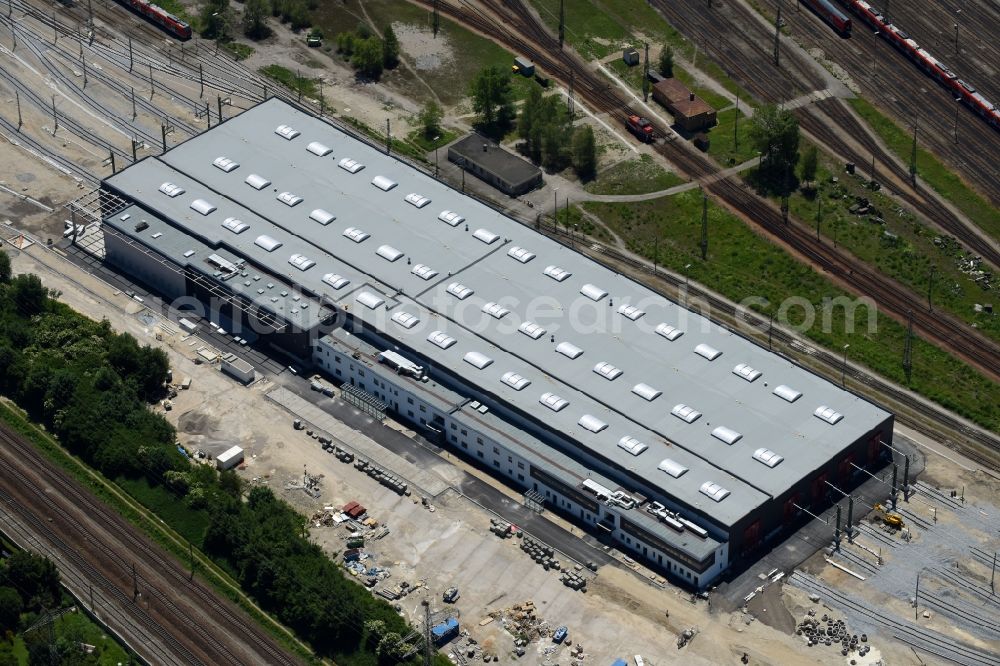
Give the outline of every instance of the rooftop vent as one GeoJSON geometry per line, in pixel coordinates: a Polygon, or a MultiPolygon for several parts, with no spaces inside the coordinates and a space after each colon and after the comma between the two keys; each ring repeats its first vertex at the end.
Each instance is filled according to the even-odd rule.
{"type": "Polygon", "coordinates": [[[674,478],[679,478],[685,474],[688,470],[688,468],[671,459],[668,458],[661,461],[658,466],[658,469],[668,474],[674,478]]]}
{"type": "Polygon", "coordinates": [[[339,167],[353,174],[358,172],[365,168],[365,166],[359,162],[353,159],[344,157],[338,163],[339,167]]]}
{"type": "Polygon", "coordinates": [[[204,216],[206,216],[218,209],[216,206],[202,199],[196,199],[190,204],[190,208],[204,216]]]}
{"type": "Polygon", "coordinates": [[[713,482],[704,482],[698,490],[716,502],[720,502],[721,501],[730,495],[730,491],[726,490],[718,484],[713,482]]]}
{"type": "Polygon", "coordinates": [[[546,330],[540,325],[530,321],[525,321],[519,325],[518,330],[522,333],[533,339],[537,340],[546,333],[546,330]]]}
{"type": "Polygon", "coordinates": [[[518,391],[523,389],[532,383],[528,379],[515,372],[508,372],[501,376],[501,381],[511,387],[518,391]]]}
{"type": "Polygon", "coordinates": [[[657,325],[655,331],[658,334],[670,341],[675,341],[685,333],[678,328],[664,322],[657,325]]]}
{"type": "Polygon", "coordinates": [[[274,129],[275,133],[281,136],[287,140],[291,140],[295,138],[300,135],[300,132],[287,125],[283,124],[274,129]]]}
{"type": "Polygon", "coordinates": [[[322,157],[327,155],[332,152],[332,148],[329,147],[319,142],[313,141],[308,144],[306,148],[309,152],[322,157]]]}
{"type": "Polygon", "coordinates": [[[184,193],[185,191],[182,187],[170,182],[165,182],[159,187],[159,191],[172,198],[184,193]]]}
{"type": "Polygon", "coordinates": [[[501,237],[497,234],[484,228],[478,228],[473,234],[474,237],[487,244],[491,244],[501,237]]]}
{"type": "Polygon", "coordinates": [[[592,284],[589,283],[580,288],[580,293],[594,301],[599,301],[608,296],[608,293],[602,289],[592,284]]]}
{"type": "Polygon", "coordinates": [[[277,195],[276,199],[292,208],[302,202],[303,198],[292,193],[285,191],[277,195]]]}
{"type": "Polygon", "coordinates": [[[773,390],[773,394],[791,403],[793,403],[801,397],[802,393],[786,385],[780,385],[773,390]]]}
{"type": "Polygon", "coordinates": [[[638,383],[631,390],[631,392],[648,401],[652,401],[662,395],[662,391],[656,389],[644,383],[638,383]]]}
{"type": "Polygon", "coordinates": [[[745,363],[740,363],[733,368],[733,373],[749,382],[753,382],[763,374],[745,363]]]}
{"type": "Polygon", "coordinates": [[[290,264],[302,271],[308,270],[310,268],[315,265],[316,262],[299,253],[297,253],[290,256],[289,261],[290,264]]]}
{"type": "Polygon", "coordinates": [[[583,354],[583,350],[572,343],[564,341],[559,343],[556,347],[555,351],[571,359],[575,359],[583,354]]]}
{"type": "Polygon", "coordinates": [[[438,272],[426,265],[418,263],[411,268],[410,272],[424,280],[429,280],[438,275],[438,272]]]}
{"type": "Polygon", "coordinates": [[[718,426],[711,432],[712,436],[729,445],[733,445],[742,438],[742,434],[724,426],[718,426]]]}
{"type": "Polygon", "coordinates": [[[417,193],[411,193],[406,195],[405,200],[409,203],[413,205],[418,208],[422,208],[431,202],[429,198],[423,196],[417,193]]]}
{"type": "Polygon", "coordinates": [[[368,308],[373,310],[384,304],[384,299],[369,291],[363,291],[356,296],[356,301],[368,308]]]}
{"type": "Polygon", "coordinates": [[[551,264],[544,269],[544,274],[560,283],[572,275],[570,272],[565,270],[560,267],[551,264]]]}
{"type": "Polygon", "coordinates": [[[472,351],[465,354],[463,360],[478,369],[484,369],[493,363],[492,359],[479,352],[472,351]]]}
{"type": "Polygon", "coordinates": [[[323,209],[315,209],[310,213],[309,218],[325,226],[337,218],[334,215],[323,209]]]}
{"type": "Polygon", "coordinates": [[[690,424],[697,420],[702,414],[693,408],[682,403],[675,405],[671,412],[673,415],[690,424]]]}
{"type": "Polygon", "coordinates": [[[824,405],[816,408],[814,415],[832,425],[837,423],[843,419],[843,415],[832,408],[824,405]]]}
{"type": "Polygon", "coordinates": [[[753,458],[766,465],[770,468],[774,468],[783,461],[783,457],[766,448],[759,448],[753,453],[753,458]]]}
{"type": "Polygon", "coordinates": [[[466,220],[464,217],[457,213],[449,210],[444,210],[439,214],[438,219],[453,227],[457,226],[466,220]]]}
{"type": "Polygon", "coordinates": [[[511,257],[523,264],[530,262],[536,255],[528,250],[518,246],[514,246],[509,249],[507,254],[511,257]]]}
{"type": "Polygon", "coordinates": [[[453,337],[449,336],[443,332],[438,330],[439,331],[434,331],[428,335],[427,340],[442,349],[447,349],[456,343],[456,341],[453,337]]]}
{"type": "Polygon", "coordinates": [[[361,243],[370,237],[371,235],[356,227],[347,227],[342,234],[342,235],[356,243],[361,243]]]}
{"type": "Polygon", "coordinates": [[[387,244],[378,247],[375,253],[390,262],[394,262],[404,256],[404,253],[397,249],[387,244]]]}
{"type": "Polygon", "coordinates": [[[396,187],[397,183],[389,178],[388,177],[379,175],[377,176],[371,181],[374,186],[384,191],[388,191],[396,187]]]}
{"type": "Polygon", "coordinates": [[[578,425],[584,427],[585,429],[594,433],[599,433],[608,427],[608,424],[589,414],[584,414],[578,421],[578,425]]]}
{"type": "Polygon", "coordinates": [[[222,226],[227,229],[236,234],[241,233],[249,228],[248,224],[234,217],[228,217],[222,222],[222,226]]]}
{"type": "Polygon", "coordinates": [[[494,302],[488,302],[482,308],[482,312],[483,312],[497,319],[501,319],[511,312],[507,309],[494,302]]]}
{"type": "Polygon", "coordinates": [[[593,371],[594,372],[609,380],[614,380],[622,374],[622,371],[618,368],[607,362],[600,362],[594,366],[593,371]]]}
{"type": "Polygon", "coordinates": [[[241,166],[236,161],[224,156],[220,156],[213,161],[213,165],[227,173],[231,172],[241,166]]]}
{"type": "Polygon", "coordinates": [[[451,294],[460,300],[464,300],[473,294],[475,292],[470,288],[457,282],[452,282],[447,287],[447,292],[451,294]]]}
{"type": "Polygon", "coordinates": [[[539,402],[550,409],[557,412],[565,408],[569,403],[569,401],[551,392],[545,392],[539,397],[539,402]]]}
{"type": "Polygon", "coordinates": [[[624,436],[619,441],[617,445],[632,455],[637,456],[649,448],[647,445],[634,437],[628,436],[624,436]]]}
{"type": "Polygon", "coordinates": [[[257,174],[249,174],[245,180],[245,183],[257,190],[261,190],[270,185],[271,181],[257,174]]]}
{"type": "Polygon", "coordinates": [[[702,343],[697,345],[694,349],[695,353],[705,358],[710,361],[713,361],[723,353],[707,344],[702,343]]]}
{"type": "Polygon", "coordinates": [[[279,241],[268,235],[260,235],[255,239],[254,243],[266,251],[271,252],[282,246],[282,242],[279,241]]]}
{"type": "Polygon", "coordinates": [[[419,317],[413,314],[403,311],[398,311],[391,316],[391,320],[406,329],[412,329],[419,321],[419,317]]]}
{"type": "Polygon", "coordinates": [[[322,279],[322,281],[332,287],[333,289],[338,290],[350,284],[350,280],[347,279],[338,274],[332,273],[326,273],[322,279]]]}
{"type": "Polygon", "coordinates": [[[644,313],[646,312],[633,305],[623,305],[618,308],[618,313],[633,321],[637,320],[646,314],[644,313]]]}

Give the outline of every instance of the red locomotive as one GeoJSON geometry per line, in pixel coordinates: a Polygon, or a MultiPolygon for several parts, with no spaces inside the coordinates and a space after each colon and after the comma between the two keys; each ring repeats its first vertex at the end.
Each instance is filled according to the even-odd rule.
{"type": "Polygon", "coordinates": [[[803,4],[812,10],[844,37],[849,37],[852,29],[852,23],[850,18],[828,0],[800,0],[803,4]]]}
{"type": "Polygon", "coordinates": [[[650,121],[637,115],[629,115],[626,122],[629,131],[642,141],[646,143],[652,143],[654,139],[654,131],[650,121]]]}
{"type": "Polygon", "coordinates": [[[191,39],[192,31],[190,25],[148,0],[118,0],[119,3],[127,7],[136,13],[159,26],[169,33],[182,40],[191,39]]]}

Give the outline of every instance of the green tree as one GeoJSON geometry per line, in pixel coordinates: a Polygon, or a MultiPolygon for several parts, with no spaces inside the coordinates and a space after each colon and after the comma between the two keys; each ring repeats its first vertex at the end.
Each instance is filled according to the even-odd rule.
{"type": "Polygon", "coordinates": [[[16,631],[18,626],[22,609],[22,602],[20,594],[14,588],[5,586],[0,588],[0,633],[8,631],[16,631]]]}
{"type": "Polygon", "coordinates": [[[201,33],[202,37],[208,39],[216,39],[224,41],[230,38],[229,29],[231,17],[231,10],[229,6],[229,0],[209,0],[201,6],[200,16],[202,28],[201,33]]]}
{"type": "Polygon", "coordinates": [[[419,115],[419,120],[422,134],[425,139],[432,140],[441,134],[441,121],[443,116],[443,112],[438,104],[432,100],[424,106],[419,115]]]}
{"type": "Polygon", "coordinates": [[[801,180],[807,183],[815,182],[818,165],[818,151],[815,145],[809,145],[802,154],[799,162],[800,176],[801,180]]]}
{"type": "Polygon", "coordinates": [[[587,124],[576,129],[573,135],[572,148],[572,165],[577,175],[584,180],[591,180],[596,174],[596,166],[597,162],[596,145],[593,129],[587,124]]]}
{"type": "Polygon", "coordinates": [[[242,18],[242,26],[245,35],[251,39],[258,40],[266,38],[270,36],[271,30],[267,23],[267,15],[269,12],[269,4],[268,0],[246,0],[242,18]]]}
{"type": "Polygon", "coordinates": [[[356,39],[354,33],[348,32],[342,32],[337,34],[335,39],[337,47],[337,52],[343,54],[346,58],[350,58],[354,52],[354,47],[356,39]]]}
{"type": "Polygon", "coordinates": [[[0,283],[6,283],[10,282],[12,275],[12,268],[9,255],[0,249],[0,283]]]}
{"type": "Polygon", "coordinates": [[[369,79],[376,80],[380,77],[383,70],[383,52],[381,40],[376,37],[370,37],[361,41],[355,40],[353,47],[352,65],[356,68],[361,76],[369,79]]]}
{"type": "Polygon", "coordinates": [[[483,128],[488,134],[501,135],[508,129],[515,115],[512,99],[510,74],[505,68],[498,66],[491,66],[481,70],[471,84],[470,91],[474,111],[479,115],[483,128]]]}
{"type": "Polygon", "coordinates": [[[665,77],[673,78],[674,56],[673,48],[669,45],[664,45],[660,51],[658,67],[660,74],[665,77]]]}
{"type": "Polygon", "coordinates": [[[524,140],[529,142],[528,150],[525,152],[531,152],[530,141],[533,126],[536,122],[542,105],[542,98],[541,89],[536,86],[532,86],[518,116],[518,123],[517,128],[519,137],[524,140]]]}
{"type": "Polygon", "coordinates": [[[774,105],[763,105],[757,109],[750,123],[748,134],[750,140],[761,156],[760,166],[756,175],[757,186],[764,191],[782,195],[787,194],[795,189],[794,176],[794,168],[798,161],[799,131],[799,124],[790,111],[778,108],[774,105]]]}
{"type": "Polygon", "coordinates": [[[387,69],[391,69],[397,66],[399,62],[400,45],[397,37],[391,25],[387,25],[384,30],[383,35],[382,47],[383,55],[383,66],[387,69]]]}
{"type": "Polygon", "coordinates": [[[24,607],[36,611],[43,607],[54,608],[61,597],[58,572],[53,562],[44,557],[34,555],[26,551],[17,551],[8,558],[0,568],[4,579],[19,592],[24,607]]]}
{"type": "Polygon", "coordinates": [[[10,288],[11,298],[21,315],[29,317],[41,312],[46,308],[48,297],[48,292],[37,275],[33,274],[22,274],[12,278],[10,288]]]}
{"type": "Polygon", "coordinates": [[[297,32],[311,26],[311,19],[308,8],[304,0],[290,0],[287,9],[287,13],[283,14],[283,18],[287,19],[292,30],[297,32]]]}

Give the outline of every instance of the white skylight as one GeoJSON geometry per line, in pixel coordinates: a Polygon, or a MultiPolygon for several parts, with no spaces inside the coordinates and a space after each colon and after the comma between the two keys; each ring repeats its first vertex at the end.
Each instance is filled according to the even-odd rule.
{"type": "Polygon", "coordinates": [[[474,293],[472,289],[458,282],[452,282],[447,287],[447,292],[451,294],[460,300],[466,299],[474,293]]]}
{"type": "Polygon", "coordinates": [[[712,482],[704,482],[698,490],[718,503],[730,495],[730,492],[716,483],[712,482]]]}
{"type": "Polygon", "coordinates": [[[309,214],[309,218],[325,226],[337,218],[334,215],[323,209],[315,209],[309,214]]]}
{"type": "Polygon", "coordinates": [[[394,322],[406,329],[412,329],[420,320],[416,315],[403,311],[397,311],[390,317],[394,322]]]}
{"type": "Polygon", "coordinates": [[[217,210],[216,206],[202,199],[196,199],[190,204],[190,208],[204,216],[205,216],[217,210]]]}
{"type": "Polygon", "coordinates": [[[449,210],[444,210],[439,214],[438,219],[448,224],[453,227],[457,226],[466,220],[464,217],[457,213],[449,210]]]}
{"type": "Polygon", "coordinates": [[[774,468],[783,461],[783,457],[768,449],[763,447],[758,449],[753,453],[753,458],[766,465],[770,468],[774,468]]]}
{"type": "Polygon", "coordinates": [[[390,262],[394,262],[404,256],[404,253],[397,249],[387,244],[378,247],[375,253],[390,262]]]}
{"type": "Polygon", "coordinates": [[[624,436],[619,441],[617,445],[628,452],[633,456],[637,456],[649,448],[647,445],[634,437],[628,436],[624,436]]]}
{"type": "Polygon", "coordinates": [[[430,280],[439,273],[427,265],[418,263],[411,268],[411,273],[425,280],[430,280]]]}
{"type": "Polygon", "coordinates": [[[659,462],[658,469],[668,474],[674,478],[679,478],[685,474],[688,470],[688,468],[669,458],[667,458],[659,462]]]}
{"type": "Polygon", "coordinates": [[[257,190],[261,190],[271,184],[271,181],[264,177],[257,174],[249,174],[245,180],[246,183],[257,190]]]}
{"type": "Polygon", "coordinates": [[[609,380],[614,380],[622,374],[621,370],[612,364],[605,362],[600,362],[594,366],[593,371],[594,372],[609,380]]]}
{"type": "Polygon", "coordinates": [[[228,217],[222,222],[222,226],[234,233],[239,234],[249,228],[248,224],[234,217],[228,217]]]}
{"type": "Polygon", "coordinates": [[[814,415],[832,425],[837,423],[843,419],[843,415],[830,407],[824,405],[816,408],[814,415]]]}
{"type": "Polygon", "coordinates": [[[592,284],[589,283],[582,286],[579,293],[595,301],[599,301],[608,296],[608,293],[602,289],[592,284]]]}
{"type": "Polygon", "coordinates": [[[359,162],[353,159],[345,157],[338,162],[339,167],[353,174],[358,172],[365,168],[365,166],[359,162]]]}
{"type": "Polygon", "coordinates": [[[371,235],[356,227],[347,227],[342,234],[342,235],[351,240],[357,243],[361,243],[370,237],[371,235]]]}
{"type": "Polygon", "coordinates": [[[482,312],[483,312],[499,320],[511,312],[507,309],[494,302],[487,302],[482,308],[482,312]]]}
{"type": "Polygon", "coordinates": [[[261,235],[256,238],[254,242],[256,245],[269,252],[270,252],[282,246],[282,242],[279,241],[268,235],[261,235]]]}
{"type": "Polygon", "coordinates": [[[381,175],[377,176],[371,181],[374,186],[384,191],[389,191],[397,186],[396,182],[385,176],[381,175]]]}
{"type": "Polygon", "coordinates": [[[159,187],[159,191],[172,198],[184,193],[186,191],[180,186],[170,182],[165,182],[159,187]]]}
{"type": "Polygon", "coordinates": [[[690,424],[697,420],[702,414],[693,408],[682,403],[675,405],[671,412],[673,415],[690,424]]]}
{"type": "Polygon", "coordinates": [[[479,369],[484,369],[493,363],[492,359],[479,352],[472,351],[465,354],[462,360],[479,369]]]}
{"type": "Polygon", "coordinates": [[[797,400],[802,396],[801,392],[786,385],[780,385],[773,390],[773,393],[779,397],[791,403],[795,402],[797,400]]]}
{"type": "Polygon", "coordinates": [[[559,343],[556,347],[555,351],[571,359],[575,359],[583,354],[583,350],[572,343],[564,341],[559,343]]]}
{"type": "Polygon", "coordinates": [[[659,324],[658,324],[655,330],[657,334],[658,334],[670,341],[675,341],[685,333],[678,328],[664,322],[659,324]]]}
{"type": "Polygon", "coordinates": [[[429,198],[423,196],[417,193],[411,193],[406,195],[405,200],[409,203],[413,205],[418,208],[422,208],[431,202],[429,198]]]}
{"type": "Polygon", "coordinates": [[[384,299],[369,291],[363,291],[356,296],[356,301],[373,310],[384,304],[384,299]]]}
{"type": "Polygon", "coordinates": [[[325,283],[338,290],[350,284],[350,280],[347,279],[338,274],[332,273],[326,273],[322,279],[325,283]]]}
{"type": "Polygon", "coordinates": [[[694,352],[710,361],[713,361],[720,356],[722,352],[702,342],[695,347],[694,352]]]}
{"type": "Polygon", "coordinates": [[[559,282],[563,281],[573,274],[555,265],[549,265],[544,270],[544,274],[559,282]]]}
{"type": "Polygon", "coordinates": [[[528,250],[518,246],[512,246],[508,251],[508,255],[523,264],[531,261],[536,255],[528,250]]]}
{"type": "Polygon", "coordinates": [[[631,392],[648,401],[652,401],[659,397],[662,393],[662,391],[656,389],[644,383],[639,383],[632,387],[631,392]]]}
{"type": "Polygon", "coordinates": [[[273,131],[277,134],[290,141],[300,135],[300,132],[285,124],[280,125],[273,131]]]}
{"type": "Polygon", "coordinates": [[[523,389],[532,383],[528,379],[515,372],[508,372],[503,374],[500,380],[504,383],[518,391],[523,389]]]}
{"type": "Polygon", "coordinates": [[[319,142],[313,141],[308,144],[306,149],[310,152],[318,156],[327,156],[333,149],[319,142]]]}
{"type": "Polygon", "coordinates": [[[712,436],[729,445],[733,445],[742,438],[742,434],[724,426],[718,426],[711,432],[712,436]]]}
{"type": "Polygon", "coordinates": [[[303,271],[307,270],[316,264],[316,262],[299,253],[296,253],[291,255],[288,261],[293,266],[303,271]]]}
{"type": "Polygon", "coordinates": [[[607,428],[608,424],[602,421],[596,417],[589,414],[585,414],[578,420],[578,424],[589,431],[596,433],[600,432],[607,428]]]}
{"type": "Polygon", "coordinates": [[[441,331],[434,331],[428,335],[427,340],[442,349],[447,349],[456,343],[455,339],[441,331]]]}
{"type": "Polygon", "coordinates": [[[277,200],[291,207],[295,206],[302,202],[303,198],[290,192],[285,191],[277,195],[277,200]]]}
{"type": "Polygon", "coordinates": [[[618,313],[633,321],[637,320],[646,314],[644,311],[635,306],[626,304],[619,307],[618,309],[618,313]]]}
{"type": "Polygon", "coordinates": [[[519,325],[518,330],[529,337],[536,340],[546,333],[546,329],[541,326],[540,325],[530,321],[525,321],[519,325]]]}
{"type": "Polygon", "coordinates": [[[224,156],[220,156],[213,161],[213,165],[227,173],[231,172],[241,166],[236,161],[224,156]]]}
{"type": "Polygon", "coordinates": [[[479,240],[487,244],[491,244],[501,237],[497,234],[484,228],[480,228],[473,232],[473,236],[479,240]]]}
{"type": "Polygon", "coordinates": [[[557,412],[568,406],[569,401],[551,392],[545,392],[540,397],[539,402],[552,410],[557,412]]]}
{"type": "Polygon", "coordinates": [[[733,373],[749,382],[752,382],[759,378],[762,374],[761,372],[756,370],[747,364],[743,363],[734,366],[733,373]]]}

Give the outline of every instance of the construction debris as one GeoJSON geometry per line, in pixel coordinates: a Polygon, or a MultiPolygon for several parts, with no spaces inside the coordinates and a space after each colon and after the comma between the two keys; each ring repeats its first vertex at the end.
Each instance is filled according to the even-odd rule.
{"type": "Polygon", "coordinates": [[[837,646],[845,657],[854,652],[863,657],[871,650],[870,645],[867,644],[868,638],[866,634],[848,634],[844,620],[836,620],[825,614],[818,621],[814,616],[816,611],[812,611],[797,625],[796,635],[803,636],[810,647],[816,645],[837,646]]]}

